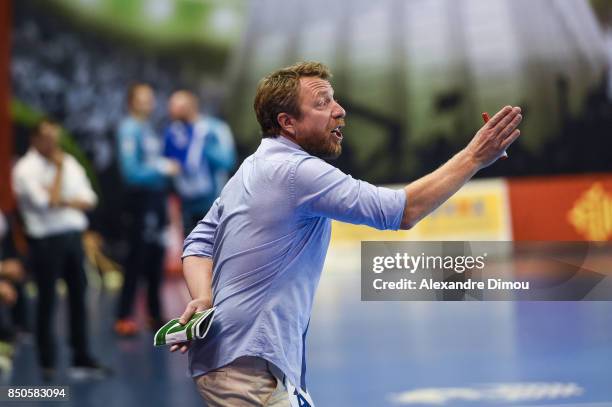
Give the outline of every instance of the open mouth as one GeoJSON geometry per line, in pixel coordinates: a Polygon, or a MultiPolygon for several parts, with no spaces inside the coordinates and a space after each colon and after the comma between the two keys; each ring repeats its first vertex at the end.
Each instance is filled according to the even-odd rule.
{"type": "Polygon", "coordinates": [[[334,128],[331,132],[336,138],[338,142],[341,142],[343,138],[343,133],[342,135],[341,128],[344,126],[336,126],[338,127],[334,128]]]}

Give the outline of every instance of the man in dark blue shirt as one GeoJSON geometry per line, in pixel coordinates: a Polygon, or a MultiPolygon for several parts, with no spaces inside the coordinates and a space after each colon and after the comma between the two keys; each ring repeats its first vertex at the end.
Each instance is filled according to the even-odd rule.
{"type": "Polygon", "coordinates": [[[168,108],[172,121],[165,130],[164,137],[164,155],[168,158],[177,160],[181,166],[181,173],[174,178],[174,186],[181,200],[182,215],[185,237],[192,230],[200,219],[206,214],[227,180],[227,174],[234,167],[236,157],[233,139],[229,126],[222,121],[211,116],[200,114],[197,97],[189,91],[182,90],[173,93],[169,100],[168,108]]]}

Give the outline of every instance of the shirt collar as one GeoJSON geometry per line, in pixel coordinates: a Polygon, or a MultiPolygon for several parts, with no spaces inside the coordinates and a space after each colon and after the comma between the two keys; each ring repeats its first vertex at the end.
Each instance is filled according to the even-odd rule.
{"type": "Polygon", "coordinates": [[[286,137],[282,136],[283,135],[279,135],[275,137],[270,137],[266,138],[269,139],[274,142],[278,142],[288,147],[293,149],[297,149],[301,151],[305,151],[303,148],[296,143],[286,137]]]}

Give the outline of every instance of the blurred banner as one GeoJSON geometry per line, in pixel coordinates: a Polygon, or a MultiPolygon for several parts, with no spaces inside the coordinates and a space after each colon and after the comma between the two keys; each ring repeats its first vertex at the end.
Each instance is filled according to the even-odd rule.
{"type": "Polygon", "coordinates": [[[520,179],[512,179],[508,182],[513,234],[515,240],[542,240],[573,241],[577,240],[600,241],[612,240],[612,174],[574,176],[543,177],[520,179]]]}
{"type": "Polygon", "coordinates": [[[498,178],[490,180],[478,180],[461,189],[459,194],[454,195],[440,208],[424,219],[414,228],[415,238],[427,240],[511,240],[512,236],[510,226],[506,183],[498,178]]]}

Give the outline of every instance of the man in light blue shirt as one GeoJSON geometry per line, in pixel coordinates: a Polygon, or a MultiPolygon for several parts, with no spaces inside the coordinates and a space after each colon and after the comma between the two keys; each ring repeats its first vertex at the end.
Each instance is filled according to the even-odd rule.
{"type": "MultiPolygon", "coordinates": [[[[313,300],[330,239],[330,219],[393,230],[410,228],[452,195],[480,169],[496,161],[519,135],[520,109],[507,106],[495,115],[475,136],[468,146],[435,171],[399,190],[377,187],[351,177],[322,160],[337,158],[341,152],[342,130],[346,113],[334,98],[329,69],[320,63],[306,62],[276,71],[261,81],[258,87],[254,105],[264,138],[256,152],[244,161],[207,214],[185,240],[183,270],[192,299],[181,318],[184,324],[195,311],[216,306],[216,318],[206,339],[192,343],[189,357],[190,369],[200,393],[209,406],[285,406],[312,405],[305,383],[305,341],[313,300]]],[[[174,345],[171,350],[186,351],[190,344],[174,345]]]]}
{"type": "Polygon", "coordinates": [[[155,329],[162,325],[162,314],[159,290],[163,275],[163,258],[165,251],[163,240],[163,231],[166,225],[166,198],[171,179],[180,173],[180,166],[176,161],[163,157],[161,141],[150,122],[150,118],[155,106],[155,96],[152,88],[143,82],[131,86],[128,91],[127,98],[128,115],[119,124],[116,140],[117,144],[117,157],[121,178],[126,191],[124,213],[126,220],[125,231],[129,245],[129,252],[125,261],[124,280],[118,306],[114,331],[121,336],[131,336],[136,334],[139,328],[132,317],[133,305],[138,286],[138,280],[144,276],[147,281],[147,302],[149,314],[148,326],[155,329]]]}

